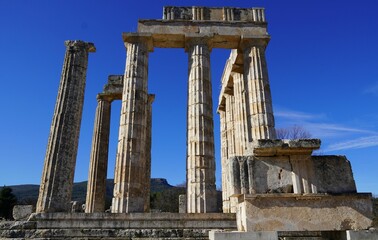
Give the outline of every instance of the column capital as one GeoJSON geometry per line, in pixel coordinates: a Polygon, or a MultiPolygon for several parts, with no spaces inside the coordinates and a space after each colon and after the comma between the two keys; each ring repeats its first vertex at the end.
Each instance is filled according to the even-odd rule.
{"type": "Polygon", "coordinates": [[[193,45],[206,45],[209,49],[209,51],[211,51],[213,46],[213,34],[209,35],[211,34],[186,34],[185,37],[185,49],[186,53],[193,45]]]}
{"type": "Polygon", "coordinates": [[[153,42],[152,34],[146,33],[123,33],[122,36],[124,42],[126,47],[127,42],[128,43],[140,43],[145,44],[147,49],[149,52],[153,52],[154,45],[153,42]]]}
{"type": "Polygon", "coordinates": [[[98,93],[96,97],[98,102],[103,101],[105,101],[111,103],[114,99],[115,98],[111,95],[102,93],[98,93]]]}
{"type": "Polygon", "coordinates": [[[66,40],[65,42],[65,46],[66,46],[68,50],[75,51],[80,51],[85,50],[88,52],[96,52],[96,49],[93,43],[89,42],[87,42],[80,40],[66,40]]]}
{"type": "Polygon", "coordinates": [[[239,47],[242,51],[243,50],[249,47],[254,46],[258,47],[262,47],[265,49],[270,40],[270,36],[268,35],[263,37],[259,36],[242,35],[240,41],[239,47]]]}

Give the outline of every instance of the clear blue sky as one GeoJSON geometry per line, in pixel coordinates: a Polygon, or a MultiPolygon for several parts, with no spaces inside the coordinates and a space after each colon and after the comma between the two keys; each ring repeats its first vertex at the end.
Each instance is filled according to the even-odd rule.
{"type": "MultiPolygon", "coordinates": [[[[267,49],[267,59],[277,128],[298,124],[311,132],[314,137],[322,139],[322,154],[347,155],[352,164],[358,191],[378,193],[378,0],[353,1],[339,0],[221,1],[148,1],[144,0],[134,1],[42,1],[0,0],[0,79],[1,83],[0,106],[1,111],[0,126],[0,185],[39,184],[50,126],[55,103],[65,50],[64,41],[78,39],[94,42],[98,51],[90,55],[87,77],[87,82],[75,181],[85,181],[87,176],[97,93],[101,92],[109,74],[124,74],[126,53],[121,36],[121,32],[135,32],[138,19],[161,19],[163,5],[193,6],[265,7],[271,41],[267,49]]],[[[150,54],[149,77],[149,91],[156,94],[153,111],[152,176],[166,178],[172,185],[185,181],[187,56],[183,49],[156,49],[150,54]]],[[[214,49],[211,56],[214,103],[216,109],[220,85],[220,79],[229,51],[214,49]]],[[[112,122],[108,178],[113,177],[120,107],[120,102],[112,104],[112,122]]],[[[217,156],[217,185],[220,186],[219,117],[215,114],[215,135],[217,156]]]]}

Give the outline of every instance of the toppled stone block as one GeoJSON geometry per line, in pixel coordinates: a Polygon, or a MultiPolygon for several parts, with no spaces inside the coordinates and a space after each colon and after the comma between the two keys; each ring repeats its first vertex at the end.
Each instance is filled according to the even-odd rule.
{"type": "Polygon", "coordinates": [[[28,219],[28,217],[32,214],[33,210],[33,206],[31,205],[15,205],[13,209],[13,218],[16,220],[24,220],[28,219]]]}

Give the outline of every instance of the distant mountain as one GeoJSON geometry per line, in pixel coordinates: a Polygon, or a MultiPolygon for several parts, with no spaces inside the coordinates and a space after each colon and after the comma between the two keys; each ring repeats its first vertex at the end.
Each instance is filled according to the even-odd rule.
{"type": "MultiPolygon", "coordinates": [[[[6,186],[12,188],[13,192],[17,198],[19,203],[26,204],[35,204],[38,198],[39,185],[26,184],[22,185],[6,186]]],[[[87,180],[82,182],[74,183],[73,189],[73,193],[72,198],[74,201],[85,202],[87,186],[87,180]]],[[[163,192],[168,189],[175,188],[175,187],[169,184],[166,179],[162,178],[151,178],[151,193],[163,192]]],[[[107,179],[106,186],[106,193],[107,199],[111,199],[113,194],[114,180],[112,179],[107,179]]]]}
{"type": "MultiPolygon", "coordinates": [[[[180,184],[179,186],[173,186],[168,183],[166,179],[162,178],[152,178],[151,181],[150,207],[155,211],[168,212],[178,212],[179,208],[179,195],[186,194],[186,189],[184,184],[180,184]]],[[[21,185],[7,186],[12,188],[14,194],[18,200],[18,204],[29,204],[35,206],[38,198],[39,189],[39,185],[21,185]]],[[[87,181],[82,182],[74,183],[72,196],[72,200],[81,203],[85,203],[87,186],[87,181]]],[[[106,196],[105,209],[109,209],[112,201],[114,184],[114,179],[107,179],[106,186],[106,196]]],[[[217,204],[219,211],[221,211],[222,199],[220,191],[217,191],[217,204]]]]}

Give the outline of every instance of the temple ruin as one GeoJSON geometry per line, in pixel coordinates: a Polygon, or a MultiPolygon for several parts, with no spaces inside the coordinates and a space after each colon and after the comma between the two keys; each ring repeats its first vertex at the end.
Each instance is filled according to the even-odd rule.
{"type": "Polygon", "coordinates": [[[16,231],[20,237],[50,239],[69,237],[75,239],[84,238],[141,239],[292,239],[360,239],[360,232],[371,227],[373,215],[371,193],[357,193],[350,162],[343,156],[313,156],[313,151],[320,148],[320,139],[277,139],[265,50],[270,39],[263,8],[252,8],[164,7],[163,19],[153,20],[138,20],[138,31],[122,34],[127,53],[125,75],[110,75],[103,91],[97,95],[97,105],[91,152],[85,213],[69,213],[84,94],[88,53],[96,51],[93,44],[80,41],[66,41],[67,47],[56,105],[47,148],[36,212],[16,231]],[[151,213],[149,208],[151,160],[152,105],[155,95],[148,92],[148,56],[156,48],[183,48],[188,55],[189,60],[187,114],[187,174],[186,213],[151,213]],[[231,53],[223,71],[222,84],[217,111],[220,115],[223,213],[217,213],[216,202],[213,104],[211,82],[210,55],[213,48],[231,49],[231,53]],[[105,185],[107,177],[111,102],[115,100],[122,100],[111,212],[105,213],[105,185]]]}

